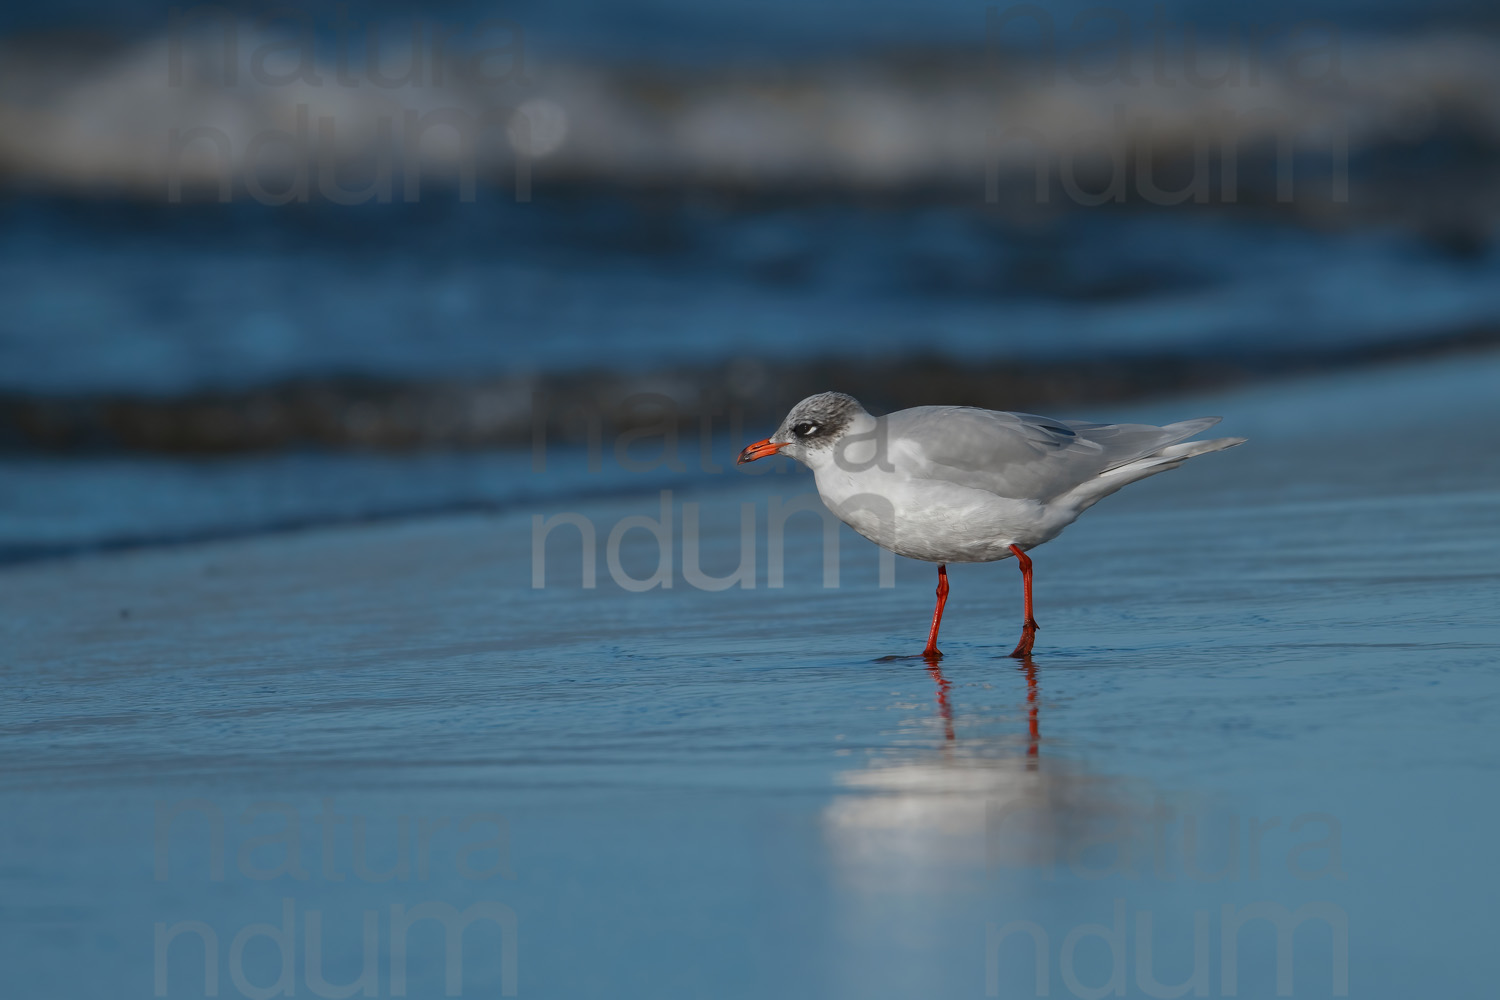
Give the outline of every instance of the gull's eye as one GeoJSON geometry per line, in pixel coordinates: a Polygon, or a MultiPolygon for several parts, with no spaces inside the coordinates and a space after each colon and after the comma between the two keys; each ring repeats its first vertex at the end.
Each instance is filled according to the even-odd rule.
{"type": "Polygon", "coordinates": [[[796,425],[792,428],[794,435],[801,437],[808,437],[816,434],[819,429],[818,424],[807,422],[803,422],[796,425]]]}

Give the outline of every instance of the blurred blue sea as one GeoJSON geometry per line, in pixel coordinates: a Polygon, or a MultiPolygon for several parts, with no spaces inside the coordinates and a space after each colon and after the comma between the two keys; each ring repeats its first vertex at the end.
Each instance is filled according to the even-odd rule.
{"type": "MultiPolygon", "coordinates": [[[[684,206],[589,198],[518,205],[496,197],[486,202],[366,208],[164,207],[9,201],[0,238],[0,389],[43,394],[164,394],[234,390],[290,379],[355,375],[407,380],[608,370],[638,372],[749,360],[774,380],[778,366],[820,358],[898,359],[912,352],[963,362],[1149,356],[1218,358],[1370,348],[1500,323],[1500,245],[1464,254],[1396,227],[1323,232],[1276,219],[1165,212],[1074,213],[1030,229],[970,209],[832,204],[744,210],[708,199],[684,206]]],[[[65,456],[23,452],[8,458],[0,499],[0,552],[15,556],[466,507],[630,486],[612,470],[532,476],[525,452],[454,452],[411,456],[314,453],[184,458],[119,454],[65,456]]],[[[724,440],[721,462],[739,448],[724,440]]]]}
{"type": "MultiPolygon", "coordinates": [[[[1007,10],[1018,5],[977,3],[953,0],[921,4],[903,0],[801,4],[784,0],[773,4],[736,0],[706,4],[677,0],[572,0],[564,4],[516,0],[497,5],[458,0],[420,3],[376,0],[360,4],[351,18],[372,20],[419,16],[446,22],[476,22],[483,18],[507,18],[523,25],[543,51],[585,52],[593,56],[648,60],[712,61],[730,55],[791,55],[808,52],[846,52],[856,48],[951,44],[968,41],[981,32],[985,9],[1007,10]]],[[[1494,6],[1481,0],[1439,0],[1420,4],[1405,0],[1336,0],[1205,3],[1186,0],[1123,0],[1104,7],[1144,26],[1159,12],[1169,21],[1193,23],[1206,33],[1228,31],[1251,24],[1266,26],[1316,22],[1333,23],[1350,32],[1388,32],[1424,27],[1494,25],[1494,6]]],[[[9,7],[0,16],[0,30],[13,31],[64,26],[107,31],[160,31],[173,7],[188,9],[195,5],[121,0],[61,0],[44,8],[9,7]]],[[[1102,8],[1085,0],[1069,0],[1044,5],[1059,26],[1067,26],[1082,13],[1102,8]]],[[[336,0],[307,0],[294,7],[332,25],[340,5],[336,0]]]]}
{"type": "MultiPolygon", "coordinates": [[[[1248,26],[1331,21],[1340,63],[1310,82],[1271,59],[1255,86],[993,86],[983,4],[722,2],[358,4],[357,21],[467,25],[502,16],[523,29],[530,74],[509,90],[227,85],[213,72],[216,38],[190,40],[188,85],[170,86],[167,2],[64,0],[0,10],[0,809],[0,970],[17,997],[334,995],[311,981],[314,950],[333,985],[376,969],[371,995],[451,996],[444,940],[430,924],[412,933],[409,989],[395,985],[391,907],[502,902],[517,922],[465,931],[463,996],[853,999],[1052,995],[1280,995],[1398,999],[1486,995],[1493,861],[1500,525],[1500,9],[1471,0],[1120,4],[1143,60],[1154,12],[1192,30],[1218,68],[1248,26]],[[931,607],[932,567],[901,561],[886,587],[873,546],[842,529],[839,587],[820,587],[825,539],[812,513],[787,521],[785,587],[771,585],[768,533],[754,535],[755,588],[629,590],[617,582],[687,565],[686,541],[665,553],[639,518],[701,510],[700,566],[723,577],[743,558],[741,519],[813,487],[792,463],[730,464],[776,417],[685,433],[678,466],[625,467],[608,439],[598,460],[574,435],[547,441],[544,470],[522,437],[410,437],[446,396],[524,420],[535,386],[600,396],[639,389],[692,399],[704,385],[762,413],[794,372],[858,394],[890,374],[947,403],[961,374],[1005,388],[1008,370],[1041,371],[1060,417],[1161,422],[1214,413],[1247,445],[1122,491],[1036,554],[1041,632],[1034,662],[1010,660],[1020,596],[1012,564],[956,567],[940,668],[914,658],[931,607]],[[556,126],[543,150],[504,127],[478,153],[477,198],[463,202],[440,148],[415,203],[259,205],[235,163],[228,205],[201,172],[192,197],[168,203],[168,129],[214,124],[236,148],[310,108],[337,117],[348,165],[364,164],[360,122],[445,101],[471,112],[527,108],[556,126]],[[1036,201],[1028,152],[990,160],[992,125],[1117,145],[1179,189],[1211,114],[1245,154],[1232,200],[1220,145],[1206,203],[1036,201]],[[310,399],[332,400],[326,436],[177,435],[188,420],[235,432],[271,425],[310,399]],[[1224,938],[1226,913],[1260,905],[1318,908],[1291,933],[1262,921],[1224,938]],[[1047,990],[1024,936],[994,937],[1016,919],[1043,930],[1047,990]],[[537,544],[537,520],[564,513],[595,528],[565,524],[537,544]],[[295,939],[284,954],[265,931],[290,913],[295,939]],[[1161,808],[1176,816],[1165,843],[1150,831],[1161,808]],[[526,199],[516,164],[535,152],[526,199]]],[[[1092,4],[1051,3],[1062,60],[1097,36],[1068,28],[1092,4]]],[[[325,58],[339,4],[305,2],[325,58]]]]}
{"type": "Polygon", "coordinates": [[[1460,252],[1395,225],[1324,231],[1250,213],[1076,212],[1028,228],[1006,223],[979,205],[962,208],[799,204],[741,209],[706,197],[684,206],[592,197],[518,205],[493,192],[485,202],[307,209],[240,206],[118,207],[62,203],[4,204],[0,254],[0,388],[55,393],[172,393],[232,388],[297,377],[359,375],[417,379],[578,369],[642,371],[754,358],[771,365],[824,357],[899,357],[913,351],[958,360],[1316,352],[1500,324],[1500,244],[1460,252]]]}

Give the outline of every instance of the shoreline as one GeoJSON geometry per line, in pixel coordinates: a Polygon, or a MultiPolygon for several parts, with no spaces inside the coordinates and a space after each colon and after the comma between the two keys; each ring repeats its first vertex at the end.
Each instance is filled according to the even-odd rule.
{"type": "Polygon", "coordinates": [[[205,457],[271,453],[295,449],[397,455],[433,450],[525,449],[540,444],[592,445],[627,434],[697,433],[703,427],[736,429],[776,421],[800,398],[835,387],[885,412],[933,402],[1025,411],[1133,402],[1229,389],[1306,375],[1328,374],[1464,354],[1486,355],[1500,349],[1500,328],[1476,325],[1438,333],[1306,351],[1289,350],[1119,354],[1085,360],[1005,358],[972,363],[930,355],[858,361],[835,358],[779,361],[774,370],[759,360],[634,373],[584,371],[466,379],[394,379],[356,376],[294,379],[248,389],[166,396],[0,392],[0,456],[80,455],[205,457]]]}
{"type": "MultiPolygon", "coordinates": [[[[203,522],[186,526],[174,516],[171,530],[118,529],[105,537],[17,544],[0,538],[0,575],[104,556],[129,556],[278,537],[311,536],[330,530],[373,528],[478,516],[504,518],[539,509],[551,514],[574,507],[653,506],[660,491],[671,490],[680,502],[737,492],[759,495],[769,488],[790,489],[801,478],[758,466],[739,469],[729,464],[743,440],[719,432],[708,440],[707,454],[722,465],[717,476],[699,466],[703,442],[688,437],[676,449],[685,469],[672,473],[658,462],[633,469],[618,465],[613,455],[597,470],[585,448],[561,444],[549,458],[550,472],[536,474],[526,452],[482,452],[451,456],[462,473],[468,463],[495,462],[488,479],[470,473],[471,494],[444,499],[392,500],[378,489],[368,507],[274,513],[252,523],[203,522]],[[505,492],[510,483],[546,479],[547,488],[505,492]]],[[[1432,422],[1445,410],[1453,420],[1464,420],[1466,402],[1481,423],[1490,410],[1470,382],[1500,365],[1500,351],[1473,358],[1432,359],[1417,367],[1386,366],[1302,374],[1185,394],[1144,398],[1121,405],[1100,403],[1071,407],[1067,416],[1089,419],[1162,422],[1210,411],[1225,415],[1225,427],[1263,447],[1285,438],[1281,446],[1247,448],[1237,461],[1261,468],[1261,475],[1299,491],[1297,468],[1313,468],[1324,441],[1309,436],[1312,427],[1345,441],[1346,458],[1337,479],[1381,488],[1381,442],[1402,415],[1430,413],[1432,422]],[[1370,398],[1380,398],[1383,411],[1369,410],[1370,398]],[[1358,413],[1358,422],[1364,433],[1349,422],[1358,413]]],[[[386,461],[385,475],[407,477],[432,473],[415,455],[407,459],[371,456],[370,461],[386,461]]],[[[271,493],[300,481],[278,479],[278,469],[249,466],[246,477],[265,480],[271,493]]],[[[198,460],[151,458],[151,464],[127,470],[129,476],[166,467],[196,468],[198,460]]],[[[1460,473],[1443,474],[1441,448],[1422,460],[1425,479],[1435,482],[1460,473]]],[[[47,455],[46,463],[85,464],[78,456],[47,455]]],[[[336,466],[329,476],[336,482],[349,482],[352,472],[336,466]]],[[[168,477],[154,487],[165,495],[181,484],[168,477]]],[[[242,456],[213,460],[218,465],[256,461],[242,456]]],[[[171,497],[178,508],[193,506],[175,495],[171,497]]],[[[358,462],[354,455],[327,458],[358,462]]],[[[747,422],[744,433],[764,426],[747,422]]],[[[211,483],[208,496],[222,497],[211,483]]],[[[361,480],[365,488],[381,479],[361,480]]]]}

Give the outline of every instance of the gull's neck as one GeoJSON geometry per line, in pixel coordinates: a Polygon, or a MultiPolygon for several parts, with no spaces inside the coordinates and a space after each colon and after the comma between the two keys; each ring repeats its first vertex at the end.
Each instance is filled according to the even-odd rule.
{"type": "Polygon", "coordinates": [[[861,409],[851,420],[843,432],[829,447],[809,451],[803,458],[804,463],[821,478],[826,475],[851,475],[876,464],[877,457],[888,456],[889,441],[885,440],[885,423],[861,409]]]}

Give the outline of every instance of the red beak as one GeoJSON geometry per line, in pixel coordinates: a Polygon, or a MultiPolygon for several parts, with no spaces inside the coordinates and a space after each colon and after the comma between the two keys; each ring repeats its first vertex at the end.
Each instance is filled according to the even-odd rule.
{"type": "Polygon", "coordinates": [[[747,446],[739,455],[736,464],[744,464],[778,453],[781,448],[785,447],[787,443],[774,443],[767,438],[747,446]]]}

